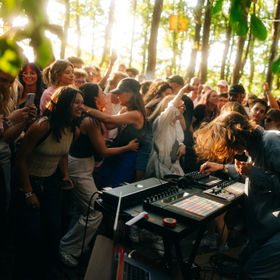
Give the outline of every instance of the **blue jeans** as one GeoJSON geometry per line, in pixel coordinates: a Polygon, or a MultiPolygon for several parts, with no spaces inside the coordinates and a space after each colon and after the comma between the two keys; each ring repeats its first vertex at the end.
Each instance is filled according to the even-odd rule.
{"type": "Polygon", "coordinates": [[[32,209],[26,205],[24,193],[17,191],[16,198],[16,245],[17,252],[15,270],[15,275],[14,279],[31,280],[45,279],[52,280],[57,279],[56,272],[57,257],[59,245],[61,225],[61,193],[58,181],[55,175],[45,178],[31,178],[31,183],[34,191],[38,197],[40,204],[40,209],[32,209]]]}

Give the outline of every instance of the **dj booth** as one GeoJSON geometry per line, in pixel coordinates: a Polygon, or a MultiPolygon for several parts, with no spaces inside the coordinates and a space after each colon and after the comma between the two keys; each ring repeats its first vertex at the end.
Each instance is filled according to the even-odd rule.
{"type": "Polygon", "coordinates": [[[163,180],[156,178],[152,178],[104,191],[100,197],[96,201],[96,208],[104,212],[111,213],[115,213],[121,195],[120,216],[127,220],[138,215],[144,211],[148,213],[148,219],[141,219],[137,224],[139,227],[144,228],[163,237],[166,261],[171,264],[171,257],[170,250],[171,246],[175,247],[177,261],[180,266],[182,273],[186,279],[190,279],[197,278],[198,270],[195,264],[195,259],[199,245],[208,222],[212,220],[238,203],[242,199],[245,187],[245,184],[235,181],[226,181],[214,176],[202,174],[198,172],[192,172],[180,177],[171,175],[169,179],[163,180]],[[197,232],[196,238],[186,262],[183,258],[180,243],[182,239],[193,232],[197,232]]]}

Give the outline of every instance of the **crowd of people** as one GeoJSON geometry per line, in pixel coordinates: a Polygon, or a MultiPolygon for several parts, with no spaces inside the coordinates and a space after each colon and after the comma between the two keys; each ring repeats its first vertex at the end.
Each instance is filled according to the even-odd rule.
{"type": "MultiPolygon", "coordinates": [[[[43,70],[34,63],[26,63],[16,78],[0,70],[0,146],[1,214],[0,224],[12,211],[15,218],[15,231],[16,253],[14,279],[56,279],[56,262],[58,257],[67,266],[77,266],[82,252],[82,246],[86,250],[102,222],[102,213],[94,209],[92,195],[105,187],[117,187],[125,183],[152,177],[162,178],[170,174],[182,175],[199,169],[201,173],[220,172],[233,177],[248,178],[249,184],[248,196],[244,208],[249,241],[242,254],[241,279],[280,279],[280,221],[278,216],[280,207],[280,118],[279,103],[265,82],[257,95],[248,95],[241,84],[228,85],[228,81],[220,80],[214,88],[206,84],[201,84],[199,77],[193,77],[188,84],[180,75],[174,75],[161,79],[147,80],[134,68],[127,68],[122,64],[113,72],[117,56],[112,54],[108,68],[103,77],[99,67],[91,65],[85,66],[82,58],[70,57],[66,60],[56,60],[43,70]],[[72,217],[66,231],[62,232],[62,192],[71,191],[73,195],[70,202],[72,217]],[[34,102],[27,102],[29,93],[33,93],[34,102]],[[87,222],[86,236],[83,231],[87,222]],[[91,201],[90,209],[87,217],[88,206],[91,201]]],[[[223,250],[227,249],[228,230],[225,220],[226,213],[215,219],[223,250]]]]}

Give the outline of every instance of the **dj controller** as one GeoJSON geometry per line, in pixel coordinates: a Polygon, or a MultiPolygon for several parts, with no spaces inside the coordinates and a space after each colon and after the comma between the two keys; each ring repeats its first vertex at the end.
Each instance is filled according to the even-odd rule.
{"type": "Polygon", "coordinates": [[[116,204],[120,195],[122,196],[122,208],[128,207],[134,204],[143,203],[144,210],[151,211],[167,216],[173,216],[173,217],[195,221],[200,221],[205,219],[212,214],[230,203],[230,202],[244,193],[245,185],[236,181],[226,181],[214,176],[202,174],[198,172],[191,172],[179,177],[171,176],[171,180],[160,180],[156,178],[152,178],[127,185],[103,192],[102,199],[109,205],[116,204]]]}

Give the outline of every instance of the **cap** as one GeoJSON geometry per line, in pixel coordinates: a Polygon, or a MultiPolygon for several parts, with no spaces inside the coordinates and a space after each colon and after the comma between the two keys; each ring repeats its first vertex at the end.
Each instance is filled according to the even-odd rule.
{"type": "Polygon", "coordinates": [[[218,85],[223,86],[228,86],[228,82],[225,80],[220,80],[219,82],[218,80],[217,86],[220,86],[218,85]]]}
{"type": "Polygon", "coordinates": [[[136,80],[132,78],[123,78],[119,83],[116,89],[110,92],[114,94],[119,94],[123,92],[127,92],[138,93],[140,89],[140,83],[136,80]]]}
{"type": "Polygon", "coordinates": [[[240,84],[234,84],[236,85],[232,85],[229,90],[229,94],[231,95],[238,94],[245,94],[245,90],[243,86],[240,84]]]}
{"type": "Polygon", "coordinates": [[[184,80],[181,76],[177,75],[172,75],[174,76],[167,77],[167,81],[176,83],[183,86],[184,84],[184,80]]]}

